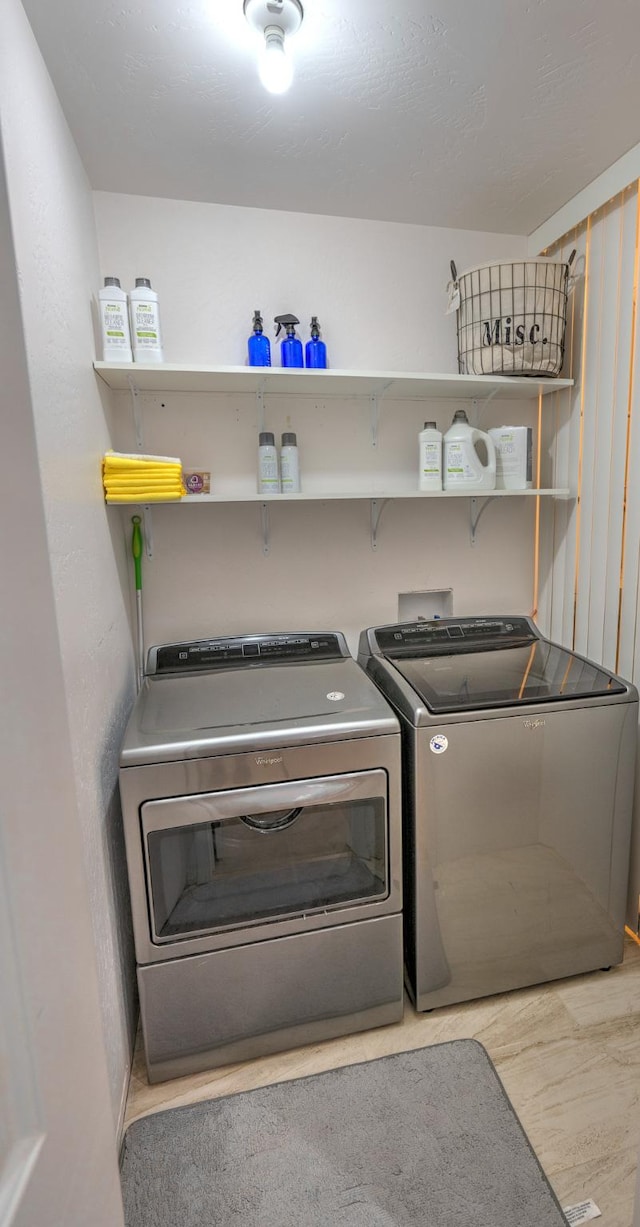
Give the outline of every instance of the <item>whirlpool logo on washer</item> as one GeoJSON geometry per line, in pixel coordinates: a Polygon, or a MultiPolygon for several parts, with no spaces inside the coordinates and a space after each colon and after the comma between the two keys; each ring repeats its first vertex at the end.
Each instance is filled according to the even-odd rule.
{"type": "Polygon", "coordinates": [[[545,721],[543,718],[529,719],[528,718],[523,720],[523,726],[527,729],[534,730],[545,726],[545,721]]]}
{"type": "Polygon", "coordinates": [[[256,764],[260,766],[271,766],[281,764],[283,763],[283,755],[256,755],[255,760],[256,764]]]}

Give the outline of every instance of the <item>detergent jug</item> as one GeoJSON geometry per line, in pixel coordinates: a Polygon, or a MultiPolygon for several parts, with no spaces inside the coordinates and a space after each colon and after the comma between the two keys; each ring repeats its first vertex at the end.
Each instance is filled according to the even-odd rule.
{"type": "Polygon", "coordinates": [[[490,435],[470,425],[465,410],[457,410],[450,428],[444,436],[443,478],[444,476],[444,490],[471,493],[494,490],[496,483],[496,451],[494,442],[490,435]],[[484,445],[487,459],[485,464],[477,447],[478,443],[484,445]]]}

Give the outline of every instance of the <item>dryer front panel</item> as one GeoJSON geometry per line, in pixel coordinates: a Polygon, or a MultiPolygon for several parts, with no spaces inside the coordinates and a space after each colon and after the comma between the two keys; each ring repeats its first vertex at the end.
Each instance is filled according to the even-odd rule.
{"type": "Polygon", "coordinates": [[[141,816],[153,942],[165,944],[198,935],[279,920],[292,916],[311,919],[318,913],[387,898],[389,891],[387,832],[387,780],[385,771],[369,771],[152,801],[142,805],[141,816]]]}
{"type": "Polygon", "coordinates": [[[400,732],[392,735],[246,754],[187,759],[122,769],[120,779],[137,962],[144,965],[398,913],[402,908],[401,853],[400,732]]]}

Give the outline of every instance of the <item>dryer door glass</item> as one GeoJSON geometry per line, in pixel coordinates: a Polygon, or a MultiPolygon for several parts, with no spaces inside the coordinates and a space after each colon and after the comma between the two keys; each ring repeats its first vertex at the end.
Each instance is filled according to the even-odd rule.
{"type": "Polygon", "coordinates": [[[389,892],[387,864],[387,779],[385,771],[368,771],[355,774],[226,791],[145,803],[141,810],[153,942],[161,943],[227,928],[343,907],[385,898],[389,892]]]}

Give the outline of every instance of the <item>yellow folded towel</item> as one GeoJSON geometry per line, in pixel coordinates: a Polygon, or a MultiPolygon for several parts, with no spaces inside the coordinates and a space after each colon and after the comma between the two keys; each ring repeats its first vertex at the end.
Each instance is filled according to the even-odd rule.
{"type": "Polygon", "coordinates": [[[177,501],[186,495],[182,477],[182,464],[178,458],[137,454],[127,454],[110,451],[103,456],[102,473],[106,499],[107,503],[144,503],[177,501]]]}
{"type": "Polygon", "coordinates": [[[127,493],[116,493],[112,494],[107,492],[106,501],[109,504],[119,503],[140,504],[162,502],[179,501],[184,495],[184,490],[180,489],[179,493],[164,492],[160,493],[156,491],[142,491],[127,493]]]}
{"type": "Polygon", "coordinates": [[[112,467],[123,468],[138,467],[149,465],[170,465],[182,467],[180,458],[172,457],[149,455],[138,453],[129,454],[110,451],[106,451],[104,458],[104,463],[112,467]]]}
{"type": "Polygon", "coordinates": [[[152,465],[147,462],[137,466],[134,462],[127,462],[126,466],[113,465],[106,457],[103,463],[103,470],[111,475],[124,477],[135,476],[147,477],[156,474],[171,474],[180,473],[182,469],[181,464],[156,464],[152,465]]]}
{"type": "Polygon", "coordinates": [[[113,477],[104,475],[104,484],[107,489],[122,492],[133,489],[174,488],[182,484],[179,475],[172,475],[165,477],[158,477],[148,478],[141,475],[130,478],[113,477]]]}
{"type": "Polygon", "coordinates": [[[104,472],[108,472],[110,477],[140,477],[140,481],[146,481],[148,477],[162,477],[180,475],[183,470],[183,466],[176,464],[131,465],[130,469],[126,467],[114,466],[105,461],[102,467],[104,472]]]}

